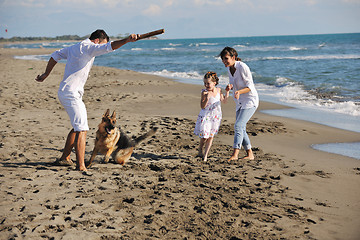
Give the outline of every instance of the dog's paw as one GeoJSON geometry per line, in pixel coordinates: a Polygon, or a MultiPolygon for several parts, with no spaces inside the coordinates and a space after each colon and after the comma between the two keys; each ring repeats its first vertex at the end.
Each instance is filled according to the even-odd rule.
{"type": "Polygon", "coordinates": [[[104,164],[109,163],[110,159],[109,161],[109,158],[104,158],[106,159],[103,159],[102,163],[104,164]]]}

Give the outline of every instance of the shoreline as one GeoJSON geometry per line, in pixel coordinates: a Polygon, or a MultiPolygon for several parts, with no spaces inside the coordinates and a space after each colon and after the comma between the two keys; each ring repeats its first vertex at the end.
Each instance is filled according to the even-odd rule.
{"type": "Polygon", "coordinates": [[[2,188],[1,209],[3,215],[1,233],[7,236],[14,234],[26,237],[45,235],[50,236],[92,236],[96,239],[103,235],[134,234],[133,239],[150,238],[150,233],[167,238],[174,236],[193,237],[203,231],[221,238],[236,236],[247,238],[251,234],[268,239],[283,237],[289,239],[303,238],[308,239],[355,239],[360,236],[358,215],[360,211],[359,196],[360,162],[356,159],[314,150],[309,145],[339,141],[348,142],[359,140],[359,133],[333,128],[318,124],[264,114],[261,110],[288,107],[263,101],[249,124],[250,138],[255,150],[257,160],[229,164],[226,160],[230,155],[232,140],[232,126],[234,122],[234,106],[233,101],[223,105],[223,121],[219,135],[215,138],[210,163],[206,164],[194,158],[199,141],[192,133],[199,109],[199,94],[202,87],[176,82],[170,79],[124,70],[94,66],[85,88],[84,101],[87,106],[90,129],[86,149],[86,157],[91,153],[97,124],[105,109],[117,110],[119,118],[118,123],[133,135],[141,134],[141,126],[146,129],[153,123],[163,128],[154,139],[136,149],[130,163],[124,166],[100,164],[98,155],[90,179],[68,168],[50,167],[46,165],[60,155],[69,125],[66,113],[58,102],[56,92],[65,65],[58,64],[49,78],[41,85],[32,79],[45,69],[46,62],[11,59],[12,55],[51,53],[51,49],[0,49],[0,65],[4,89],[0,91],[3,103],[1,107],[3,131],[0,157],[2,172],[0,180],[2,188]],[[119,199],[114,199],[114,192],[119,199]],[[86,233],[79,229],[87,229],[86,233]],[[20,177],[21,181],[14,181],[20,177]]]}
{"type": "Polygon", "coordinates": [[[4,48],[5,45],[20,44],[26,44],[49,43],[59,42],[61,43],[74,42],[78,42],[82,40],[47,40],[43,41],[39,40],[30,40],[28,41],[17,41],[11,42],[13,41],[8,41],[0,42],[0,48],[4,48]]]}

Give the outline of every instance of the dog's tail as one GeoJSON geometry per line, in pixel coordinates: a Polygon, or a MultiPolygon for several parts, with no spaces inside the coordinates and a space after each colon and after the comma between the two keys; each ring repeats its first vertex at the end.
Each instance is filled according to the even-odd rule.
{"type": "Polygon", "coordinates": [[[135,139],[134,138],[135,145],[137,145],[141,142],[147,138],[148,138],[154,135],[156,132],[158,128],[156,127],[153,128],[148,132],[135,139]]]}

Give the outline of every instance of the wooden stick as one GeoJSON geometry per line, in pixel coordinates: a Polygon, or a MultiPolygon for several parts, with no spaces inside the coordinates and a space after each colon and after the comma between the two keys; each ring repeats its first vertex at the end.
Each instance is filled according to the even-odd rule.
{"type": "Polygon", "coordinates": [[[166,31],[164,29],[160,29],[155,31],[154,31],[143,34],[141,34],[139,38],[136,40],[140,40],[142,39],[151,37],[157,35],[162,34],[166,31]]]}

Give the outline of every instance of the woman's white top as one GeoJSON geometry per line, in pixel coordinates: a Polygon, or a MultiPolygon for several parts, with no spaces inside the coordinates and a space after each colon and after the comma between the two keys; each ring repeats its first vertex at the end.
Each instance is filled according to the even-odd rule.
{"type": "Polygon", "coordinates": [[[247,87],[250,89],[250,92],[244,94],[240,94],[239,100],[235,98],[234,93],[233,96],[234,100],[236,104],[236,111],[240,109],[240,108],[244,109],[248,109],[254,107],[258,108],[259,102],[259,97],[255,87],[250,69],[246,64],[240,61],[235,61],[235,65],[236,70],[233,76],[230,71],[230,66],[228,69],[229,79],[229,83],[233,85],[233,92],[240,90],[247,87]]]}

